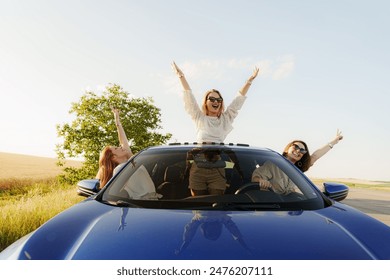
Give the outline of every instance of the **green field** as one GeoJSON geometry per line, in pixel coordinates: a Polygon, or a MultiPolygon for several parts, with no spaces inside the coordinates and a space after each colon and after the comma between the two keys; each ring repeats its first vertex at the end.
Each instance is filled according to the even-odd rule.
{"type": "Polygon", "coordinates": [[[26,179],[18,180],[14,179],[10,180],[4,179],[0,179],[0,211],[1,215],[0,224],[0,251],[24,235],[34,230],[55,215],[75,204],[85,199],[77,195],[75,186],[61,184],[54,178],[51,179],[26,179]]]}

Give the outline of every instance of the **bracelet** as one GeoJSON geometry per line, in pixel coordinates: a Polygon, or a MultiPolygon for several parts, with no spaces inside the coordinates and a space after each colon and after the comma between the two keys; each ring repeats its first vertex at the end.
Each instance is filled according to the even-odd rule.
{"type": "Polygon", "coordinates": [[[332,150],[333,146],[331,143],[328,143],[328,145],[332,150]]]}

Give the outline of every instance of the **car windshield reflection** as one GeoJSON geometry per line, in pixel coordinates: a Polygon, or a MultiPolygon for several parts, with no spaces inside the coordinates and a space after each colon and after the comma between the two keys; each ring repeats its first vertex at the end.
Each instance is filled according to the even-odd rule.
{"type": "Polygon", "coordinates": [[[317,209],[325,207],[324,201],[319,192],[307,178],[291,164],[280,155],[270,150],[224,145],[186,145],[181,146],[169,146],[157,149],[151,148],[142,151],[130,160],[122,170],[115,176],[98,197],[102,202],[108,202],[117,206],[177,209],[215,209],[254,210],[261,209],[286,210],[317,209]],[[272,189],[261,189],[258,182],[253,181],[255,174],[267,178],[272,185],[272,189]],[[210,188],[209,194],[200,188],[210,188]]]}

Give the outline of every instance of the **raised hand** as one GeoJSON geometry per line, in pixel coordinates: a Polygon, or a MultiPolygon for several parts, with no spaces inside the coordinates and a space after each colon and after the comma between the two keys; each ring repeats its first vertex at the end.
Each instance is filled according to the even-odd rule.
{"type": "Polygon", "coordinates": [[[338,129],[337,128],[336,137],[330,142],[328,143],[330,144],[328,144],[330,148],[334,148],[332,147],[339,142],[339,141],[343,139],[343,136],[340,130],[338,129]]]}
{"type": "Polygon", "coordinates": [[[177,66],[175,62],[172,62],[172,67],[177,76],[180,78],[184,76],[184,74],[181,69],[177,66]]]}
{"type": "Polygon", "coordinates": [[[343,135],[340,133],[342,133],[338,128],[337,130],[336,137],[338,140],[342,140],[343,139],[343,135]]]}
{"type": "Polygon", "coordinates": [[[256,68],[254,69],[252,74],[248,80],[250,82],[252,82],[257,76],[259,72],[259,68],[258,67],[254,67],[256,68]]]}

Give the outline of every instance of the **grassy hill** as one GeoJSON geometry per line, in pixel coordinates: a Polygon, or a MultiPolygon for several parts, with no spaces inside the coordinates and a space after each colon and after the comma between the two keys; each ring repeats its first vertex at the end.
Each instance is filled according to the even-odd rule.
{"type": "MultiPolygon", "coordinates": [[[[37,179],[44,178],[53,177],[61,173],[63,168],[56,165],[58,159],[52,158],[42,157],[26,155],[0,152],[0,179],[8,179],[12,178],[25,179],[37,179]]],[[[73,166],[77,167],[82,165],[80,161],[67,161],[66,166],[73,166]]]]}

